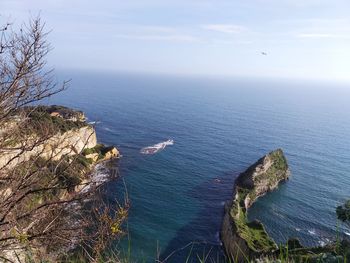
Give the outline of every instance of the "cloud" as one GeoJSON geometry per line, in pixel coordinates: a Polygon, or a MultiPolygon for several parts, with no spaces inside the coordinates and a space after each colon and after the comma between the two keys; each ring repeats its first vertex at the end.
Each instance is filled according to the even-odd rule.
{"type": "Polygon", "coordinates": [[[241,33],[247,30],[247,28],[243,26],[239,25],[231,24],[211,24],[207,25],[203,25],[202,28],[204,28],[204,29],[218,32],[230,34],[236,34],[241,33]]]}
{"type": "Polygon", "coordinates": [[[350,37],[349,35],[339,35],[335,34],[321,33],[305,33],[303,34],[299,34],[298,33],[297,38],[313,38],[317,39],[324,38],[330,38],[345,39],[349,39],[350,37]]]}
{"type": "Polygon", "coordinates": [[[122,34],[118,34],[120,35],[115,35],[116,38],[125,39],[129,39],[151,41],[162,41],[181,42],[188,42],[186,43],[193,42],[197,42],[200,40],[199,39],[193,36],[189,35],[157,35],[153,34],[147,35],[142,35],[122,34]]]}
{"type": "Polygon", "coordinates": [[[188,43],[195,42],[199,42],[200,40],[198,37],[194,36],[191,32],[187,32],[188,30],[181,28],[165,26],[151,25],[125,25],[120,27],[114,27],[113,30],[114,33],[112,33],[116,38],[123,39],[153,41],[159,41],[180,42],[184,42],[188,43]],[[115,32],[118,31],[118,33],[115,32]]]}
{"type": "Polygon", "coordinates": [[[210,43],[218,45],[250,45],[254,43],[253,41],[249,40],[225,40],[219,39],[215,39],[210,42],[210,43]]]}

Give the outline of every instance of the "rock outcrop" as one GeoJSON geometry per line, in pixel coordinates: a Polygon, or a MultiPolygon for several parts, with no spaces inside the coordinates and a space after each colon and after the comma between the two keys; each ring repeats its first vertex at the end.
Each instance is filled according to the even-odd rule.
{"type": "Polygon", "coordinates": [[[86,148],[92,148],[96,146],[97,142],[96,133],[92,126],[86,125],[86,126],[73,130],[69,130],[64,133],[58,133],[54,135],[50,138],[46,140],[39,144],[37,144],[37,140],[34,136],[32,140],[33,147],[30,146],[30,140],[28,140],[27,150],[22,153],[22,148],[14,146],[8,149],[5,149],[0,152],[0,170],[5,166],[8,168],[12,168],[21,162],[29,160],[33,156],[40,155],[42,158],[55,160],[59,160],[65,155],[74,155],[81,152],[86,148]]]}
{"type": "Polygon", "coordinates": [[[275,251],[279,248],[273,240],[267,233],[262,223],[256,220],[249,223],[247,216],[248,209],[259,197],[276,188],[281,181],[287,180],[290,174],[287,162],[282,150],[278,149],[266,155],[251,166],[244,172],[240,174],[235,183],[234,190],[234,196],[233,200],[227,203],[225,209],[225,214],[221,234],[221,238],[228,256],[235,261],[244,261],[249,258],[270,253],[275,251]]]}
{"type": "MultiPolygon", "coordinates": [[[[30,187],[45,188],[50,190],[37,192],[35,197],[24,201],[19,208],[23,214],[46,201],[58,202],[70,200],[74,197],[83,197],[108,179],[101,179],[97,172],[99,167],[94,164],[107,160],[120,157],[119,151],[115,147],[97,144],[96,132],[92,126],[85,122],[84,113],[59,106],[39,106],[23,108],[30,113],[22,116],[19,112],[7,123],[6,127],[1,127],[0,134],[6,147],[0,148],[0,168],[2,175],[0,182],[0,201],[7,200],[10,195],[20,189],[17,184],[7,184],[6,176],[12,172],[20,177],[21,173],[16,171],[26,171],[30,169],[37,171],[45,171],[44,176],[40,173],[29,183],[30,187]],[[20,127],[26,129],[22,136],[16,136],[16,140],[6,144],[6,138],[11,138],[10,134],[16,129],[20,131],[20,127]],[[46,124],[49,128],[47,134],[40,131],[46,124]]],[[[28,244],[18,239],[18,243],[9,244],[6,251],[1,251],[5,257],[11,259],[11,262],[25,262],[28,244]]],[[[40,221],[29,217],[24,224],[31,226],[23,229],[19,232],[25,236],[31,227],[40,221]]],[[[67,210],[81,208],[72,206],[72,202],[67,202],[67,210]]],[[[49,250],[43,242],[41,250],[49,250]]],[[[43,208],[40,213],[46,213],[43,208]]],[[[101,163],[100,167],[106,166],[101,163]]]]}
{"type": "MultiPolygon", "coordinates": [[[[4,171],[13,169],[32,158],[41,158],[53,162],[57,162],[64,158],[72,160],[76,158],[84,165],[80,172],[81,176],[78,180],[83,180],[85,184],[94,179],[89,178],[89,172],[95,163],[120,157],[119,151],[114,146],[106,146],[102,144],[97,144],[97,139],[95,130],[92,126],[85,122],[85,117],[83,112],[74,110],[61,106],[49,106],[27,107],[23,110],[31,113],[24,119],[19,115],[13,116],[12,121],[0,130],[0,137],[7,133],[11,132],[11,128],[16,127],[17,123],[26,120],[31,128],[36,127],[30,123],[35,123],[39,121],[43,123],[47,122],[50,124],[54,123],[56,130],[52,135],[43,140],[39,135],[40,131],[35,129],[31,129],[31,133],[27,134],[25,138],[19,138],[20,141],[6,148],[0,149],[0,170],[4,171]],[[52,113],[60,113],[57,116],[52,113]]],[[[0,197],[6,197],[12,193],[12,189],[8,188],[0,189],[0,197]]]]}
{"type": "Polygon", "coordinates": [[[63,106],[57,105],[51,105],[49,106],[39,106],[35,109],[44,111],[50,114],[51,116],[63,118],[63,119],[71,121],[77,121],[84,122],[86,119],[85,114],[81,111],[71,109],[63,106]]]}
{"type": "Polygon", "coordinates": [[[39,156],[45,159],[55,160],[59,160],[64,156],[72,156],[80,153],[87,149],[97,149],[98,154],[93,154],[85,158],[90,158],[92,163],[103,160],[119,157],[119,153],[117,149],[113,147],[106,147],[97,143],[96,133],[93,127],[85,121],[85,116],[83,112],[74,110],[61,106],[54,105],[50,106],[24,107],[23,111],[27,113],[27,117],[23,117],[20,113],[13,116],[13,120],[0,130],[0,136],[10,133],[13,128],[23,121],[27,121],[30,127],[31,133],[27,134],[24,138],[16,138],[16,142],[11,142],[7,148],[0,149],[0,169],[5,168],[11,169],[18,164],[28,160],[34,156],[39,156]],[[47,123],[53,130],[53,134],[43,140],[40,134],[41,125],[34,125],[38,123],[44,124],[47,123]]]}
{"type": "Polygon", "coordinates": [[[85,148],[82,152],[82,154],[89,162],[94,163],[120,157],[120,154],[116,147],[110,146],[106,146],[102,144],[97,144],[93,147],[89,148],[85,148]]]}

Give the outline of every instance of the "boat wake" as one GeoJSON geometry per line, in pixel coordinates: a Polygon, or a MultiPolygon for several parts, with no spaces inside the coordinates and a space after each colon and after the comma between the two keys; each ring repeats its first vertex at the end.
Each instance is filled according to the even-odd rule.
{"type": "Polygon", "coordinates": [[[146,154],[151,155],[149,154],[154,154],[162,150],[167,146],[172,145],[174,144],[174,140],[170,140],[172,139],[166,141],[153,145],[154,146],[149,146],[141,149],[140,152],[142,154],[146,154]]]}

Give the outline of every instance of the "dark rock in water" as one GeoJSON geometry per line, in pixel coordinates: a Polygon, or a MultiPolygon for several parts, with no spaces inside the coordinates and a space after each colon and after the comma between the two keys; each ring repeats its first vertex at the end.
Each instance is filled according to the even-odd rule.
{"type": "Polygon", "coordinates": [[[221,237],[227,254],[233,261],[247,261],[248,258],[255,257],[275,252],[279,247],[267,233],[262,223],[258,221],[249,222],[247,216],[247,210],[259,197],[276,188],[280,182],[288,179],[290,173],[286,159],[281,149],[277,149],[257,161],[244,172],[240,174],[235,183],[233,200],[226,204],[224,220],[222,226],[221,237]]]}

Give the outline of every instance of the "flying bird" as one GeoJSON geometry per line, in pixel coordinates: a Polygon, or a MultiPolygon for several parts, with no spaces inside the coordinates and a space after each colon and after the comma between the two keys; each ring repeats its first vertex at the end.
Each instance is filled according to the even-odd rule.
{"type": "Polygon", "coordinates": [[[265,52],[261,52],[262,55],[267,56],[267,53],[265,52]]]}

